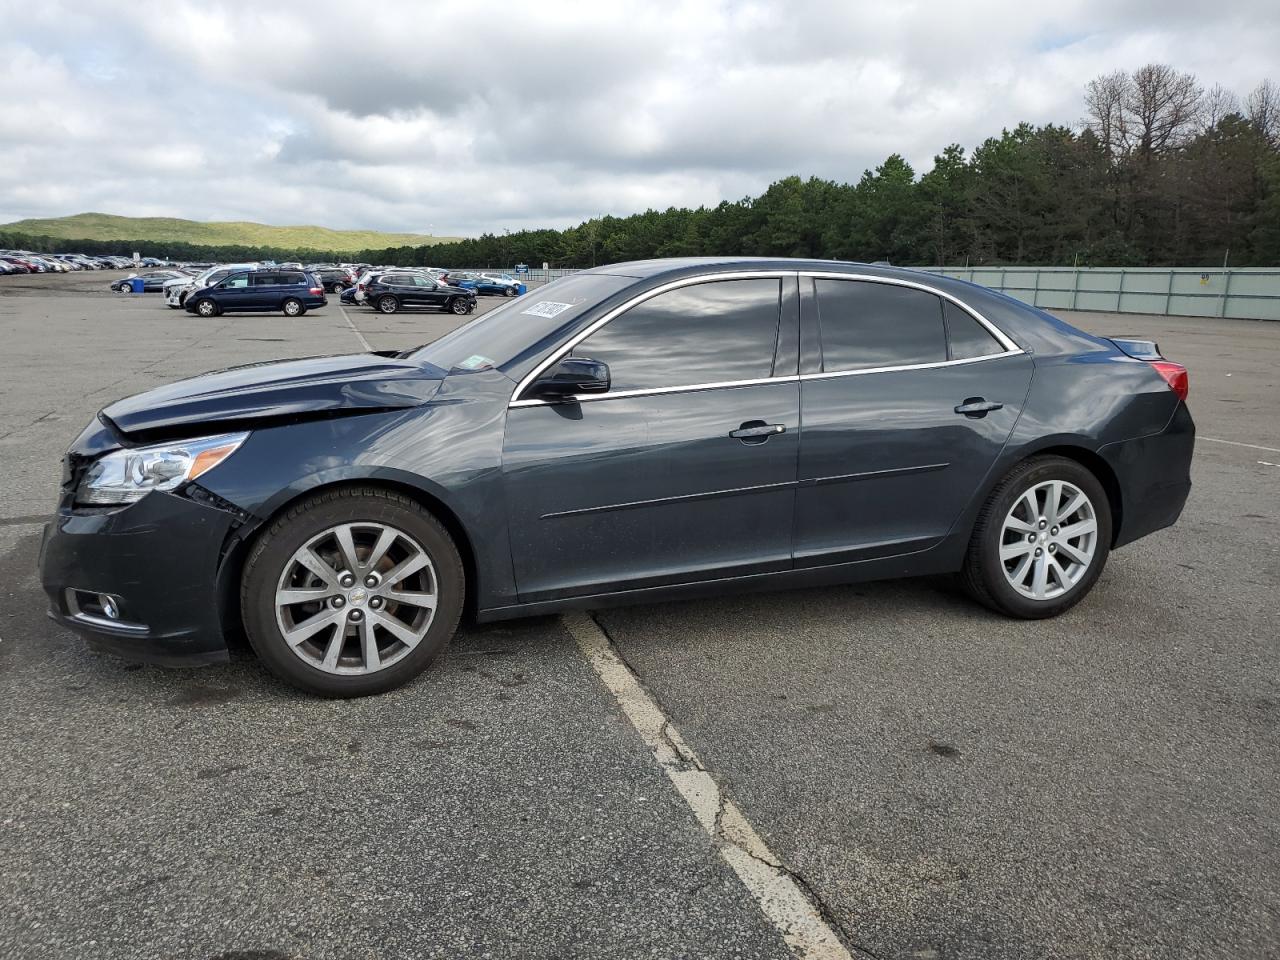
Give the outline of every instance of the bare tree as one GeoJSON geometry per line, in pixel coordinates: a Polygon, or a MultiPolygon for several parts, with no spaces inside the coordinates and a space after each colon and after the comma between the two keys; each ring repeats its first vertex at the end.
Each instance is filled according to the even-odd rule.
{"type": "Polygon", "coordinates": [[[1128,74],[1122,70],[1096,77],[1086,86],[1086,104],[1089,115],[1085,122],[1102,144],[1109,158],[1115,159],[1127,153],[1129,148],[1128,121],[1125,105],[1129,98],[1129,91],[1132,81],[1128,74]]]}
{"type": "Polygon", "coordinates": [[[1132,148],[1146,160],[1183,144],[1193,136],[1203,93],[1193,74],[1179,72],[1166,64],[1149,64],[1136,71],[1128,88],[1124,110],[1131,118],[1132,148]]]}
{"type": "Polygon", "coordinates": [[[1219,84],[1215,84],[1210,90],[1206,92],[1201,102],[1199,121],[1199,127],[1201,132],[1213,129],[1227,116],[1231,114],[1238,114],[1242,111],[1239,98],[1236,94],[1219,84]]]}
{"type": "Polygon", "coordinates": [[[1269,79],[1264,79],[1247,97],[1245,103],[1245,113],[1250,122],[1274,146],[1280,147],[1280,86],[1269,79]]]}

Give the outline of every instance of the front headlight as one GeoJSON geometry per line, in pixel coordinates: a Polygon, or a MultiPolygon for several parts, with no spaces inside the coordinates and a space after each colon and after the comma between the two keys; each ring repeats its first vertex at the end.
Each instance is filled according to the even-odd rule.
{"type": "Polygon", "coordinates": [[[144,447],[114,451],[96,460],[88,469],[76,492],[75,501],[83,505],[118,505],[136,502],[149,492],[172,490],[212,469],[232,454],[250,434],[244,432],[174,442],[144,447]]]}

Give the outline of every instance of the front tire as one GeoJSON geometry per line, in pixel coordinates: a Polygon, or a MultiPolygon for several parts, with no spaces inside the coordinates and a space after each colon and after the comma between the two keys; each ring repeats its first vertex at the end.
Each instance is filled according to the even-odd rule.
{"type": "Polygon", "coordinates": [[[465,315],[469,312],[468,303],[463,297],[456,297],[448,304],[448,309],[452,314],[460,316],[465,315]]]}
{"type": "Polygon", "coordinates": [[[242,617],[250,643],[269,670],[287,683],[319,696],[342,698],[378,694],[400,686],[424,671],[447,646],[457,627],[465,597],[465,573],[451,536],[434,516],[406,496],[375,487],[339,488],[305,499],[274,521],[251,550],[241,580],[242,617]]]}
{"type": "Polygon", "coordinates": [[[991,493],[975,524],[961,576],[967,591],[981,604],[1012,617],[1024,619],[1046,619],[1067,611],[1089,593],[1105,566],[1112,538],[1112,515],[1106,492],[1094,474],[1078,462],[1059,456],[1040,456],[1016,465],[991,493]]]}
{"type": "Polygon", "coordinates": [[[210,318],[216,316],[219,312],[218,306],[214,301],[207,299],[201,299],[195,305],[195,311],[200,317],[210,318]]]}
{"type": "Polygon", "coordinates": [[[517,295],[518,291],[515,287],[506,287],[503,292],[504,296],[509,298],[517,295]]]}

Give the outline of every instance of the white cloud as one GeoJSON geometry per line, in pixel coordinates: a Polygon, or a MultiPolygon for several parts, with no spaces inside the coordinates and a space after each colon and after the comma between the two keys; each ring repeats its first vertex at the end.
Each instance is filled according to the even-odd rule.
{"type": "Polygon", "coordinates": [[[1099,73],[1163,60],[1244,94],[1274,67],[1280,27],[1269,2],[1218,3],[1208,16],[1202,3],[1063,0],[1050,10],[1011,0],[868,5],[829,0],[586,4],[548,1],[522,8],[495,2],[387,2],[370,9],[319,0],[300,8],[185,0],[83,4],[0,0],[0,221],[86,210],[464,234],[572,223],[593,215],[736,199],[790,173],[853,180],[893,151],[902,152],[921,173],[950,141],[970,147],[1018,121],[1074,123],[1082,116],[1082,85],[1099,73]]]}

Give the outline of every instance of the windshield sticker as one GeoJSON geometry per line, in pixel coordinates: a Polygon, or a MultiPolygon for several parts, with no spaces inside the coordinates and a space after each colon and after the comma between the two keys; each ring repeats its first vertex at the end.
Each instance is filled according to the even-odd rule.
{"type": "Polygon", "coordinates": [[[458,368],[466,370],[478,370],[491,368],[495,365],[492,359],[479,355],[473,355],[457,364],[458,368]]]}
{"type": "Polygon", "coordinates": [[[552,318],[570,308],[573,304],[551,301],[545,301],[534,304],[521,312],[524,314],[548,318],[552,318]]]}

